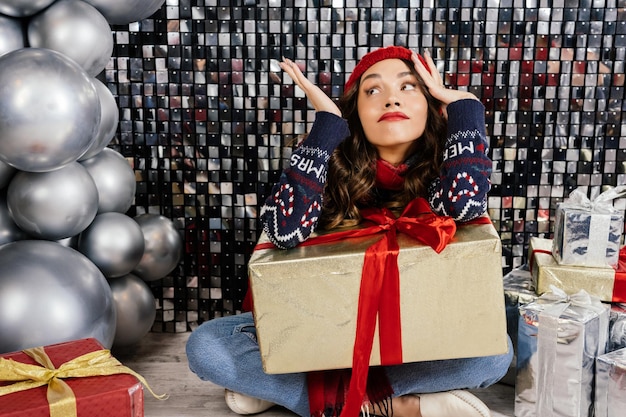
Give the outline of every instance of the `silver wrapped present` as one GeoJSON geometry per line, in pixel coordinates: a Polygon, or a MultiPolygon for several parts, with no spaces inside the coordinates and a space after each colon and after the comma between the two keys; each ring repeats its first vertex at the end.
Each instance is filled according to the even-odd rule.
{"type": "Polygon", "coordinates": [[[532,275],[526,263],[518,268],[512,270],[503,277],[503,283],[507,324],[507,332],[511,339],[514,350],[514,356],[508,371],[506,375],[502,378],[501,383],[513,386],[515,385],[516,363],[517,339],[519,315],[519,306],[536,300],[538,296],[535,290],[532,275]]]}
{"type": "Polygon", "coordinates": [[[612,303],[610,311],[609,338],[607,352],[611,352],[619,349],[626,348],[626,304],[620,303],[612,303]]]}
{"type": "Polygon", "coordinates": [[[621,239],[624,228],[624,217],[623,212],[613,207],[613,200],[626,192],[626,186],[618,186],[602,193],[592,200],[579,188],[572,191],[567,199],[557,205],[555,216],[555,226],[552,253],[559,264],[606,268],[615,268],[618,262],[621,239]]]}
{"type": "Polygon", "coordinates": [[[520,306],[520,317],[518,335],[517,368],[514,411],[516,417],[589,417],[593,411],[593,389],[595,357],[605,352],[608,333],[609,310],[607,305],[583,290],[571,296],[553,286],[550,291],[544,294],[533,302],[520,306]]]}
{"type": "Polygon", "coordinates": [[[596,358],[595,401],[594,407],[595,411],[595,417],[621,417],[625,415],[626,411],[626,348],[600,355],[596,358]]]}

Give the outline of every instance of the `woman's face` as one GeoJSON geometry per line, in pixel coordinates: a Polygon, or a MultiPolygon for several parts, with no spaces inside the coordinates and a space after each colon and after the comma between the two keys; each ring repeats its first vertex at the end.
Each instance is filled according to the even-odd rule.
{"type": "Polygon", "coordinates": [[[399,164],[405,160],[414,141],[421,137],[425,130],[428,111],[428,102],[419,85],[416,77],[401,59],[386,59],[373,65],[362,75],[357,96],[357,110],[367,140],[377,148],[379,157],[393,164],[399,164]]]}

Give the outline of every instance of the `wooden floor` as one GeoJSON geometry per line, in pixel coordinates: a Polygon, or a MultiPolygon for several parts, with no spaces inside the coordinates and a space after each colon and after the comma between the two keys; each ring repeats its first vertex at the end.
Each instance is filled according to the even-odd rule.
{"type": "MultiPolygon", "coordinates": [[[[225,417],[238,415],[228,409],[224,401],[224,390],[216,385],[199,380],[188,368],[185,352],[185,346],[189,333],[149,333],[133,348],[113,349],[113,353],[122,363],[143,375],[157,394],[165,393],[169,394],[168,400],[158,400],[152,397],[146,389],[145,393],[145,417],[225,417]]],[[[498,384],[484,390],[471,391],[482,399],[492,410],[492,417],[513,417],[514,390],[510,385],[498,384]]],[[[292,417],[296,415],[279,407],[274,407],[269,410],[257,415],[263,417],[292,417]]]]}

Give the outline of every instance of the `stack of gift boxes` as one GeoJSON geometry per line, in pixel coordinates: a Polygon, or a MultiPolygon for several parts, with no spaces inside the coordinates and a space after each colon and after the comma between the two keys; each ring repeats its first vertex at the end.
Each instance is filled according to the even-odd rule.
{"type": "Polygon", "coordinates": [[[626,303],[626,274],[626,248],[620,248],[623,240],[624,214],[613,207],[613,200],[623,194],[625,187],[616,187],[602,194],[592,201],[579,189],[574,190],[566,200],[557,205],[553,240],[531,237],[529,244],[528,263],[504,276],[505,304],[507,308],[507,328],[515,347],[515,360],[504,381],[515,385],[515,417],[543,416],[610,417],[622,416],[626,407],[626,303]]]}

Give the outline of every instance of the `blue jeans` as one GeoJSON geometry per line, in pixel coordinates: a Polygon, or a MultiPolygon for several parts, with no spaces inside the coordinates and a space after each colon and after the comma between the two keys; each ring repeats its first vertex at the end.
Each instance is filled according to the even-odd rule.
{"type": "MultiPolygon", "coordinates": [[[[267,374],[263,371],[253,318],[251,312],[238,315],[219,318],[204,323],[191,333],[186,348],[190,369],[201,378],[233,391],[273,402],[286,408],[303,417],[310,416],[306,378],[306,373],[274,374],[267,374]]],[[[495,356],[410,363],[385,367],[390,382],[394,391],[394,397],[412,393],[424,393],[464,389],[482,388],[494,384],[505,375],[512,360],[513,349],[510,340],[508,353],[495,356]]]]}

